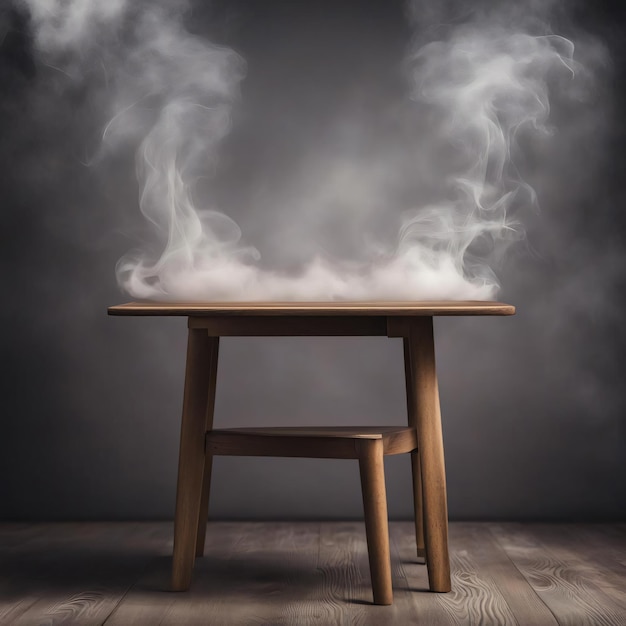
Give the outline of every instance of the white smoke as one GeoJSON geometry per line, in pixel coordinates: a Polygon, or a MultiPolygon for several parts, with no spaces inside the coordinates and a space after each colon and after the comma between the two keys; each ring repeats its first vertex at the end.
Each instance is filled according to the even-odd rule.
{"type": "MultiPolygon", "coordinates": [[[[375,242],[361,250],[358,259],[331,259],[319,251],[296,273],[266,269],[256,248],[245,244],[240,228],[206,194],[197,194],[197,180],[213,177],[220,144],[230,130],[232,107],[236,105],[245,64],[237,53],[189,33],[184,26],[186,2],[132,4],[124,0],[102,3],[95,0],[24,0],[30,9],[40,53],[69,68],[89,49],[97,45],[112,75],[108,84],[113,115],[103,134],[104,148],[112,150],[126,141],[139,142],[136,158],[141,212],[153,224],[162,248],[157,256],[144,251],[131,252],[117,263],[117,281],[134,298],[165,300],[426,300],[495,298],[499,285],[492,266],[522,231],[515,212],[536,202],[534,191],[520,176],[516,163],[523,142],[549,132],[549,89],[574,81],[579,68],[572,42],[549,32],[536,2],[521,3],[535,20],[501,19],[503,14],[471,16],[455,25],[435,29],[438,39],[419,44],[410,53],[410,79],[406,93],[414,102],[413,116],[428,120],[430,140],[415,146],[414,165],[403,163],[402,170],[419,178],[419,164],[430,160],[433,142],[450,155],[438,173],[438,197],[424,202],[419,191],[410,204],[386,209],[385,190],[393,176],[373,176],[366,158],[353,162],[349,176],[334,176],[316,201],[356,214],[366,202],[376,202],[378,212],[388,212],[390,224],[402,211],[396,241],[376,241],[376,233],[363,233],[363,240],[375,242]]],[[[411,6],[417,29],[431,27],[443,16],[426,10],[432,5],[414,2],[411,6]]],[[[400,156],[391,154],[381,170],[389,171],[400,156]]]]}

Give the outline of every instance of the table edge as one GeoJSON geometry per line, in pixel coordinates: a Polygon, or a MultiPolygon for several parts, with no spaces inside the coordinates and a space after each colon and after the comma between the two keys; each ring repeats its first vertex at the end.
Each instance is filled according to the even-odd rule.
{"type": "Polygon", "coordinates": [[[373,303],[307,303],[299,302],[266,304],[257,302],[225,303],[181,303],[131,302],[107,307],[108,314],[112,316],[202,317],[219,316],[237,317],[278,316],[307,316],[311,317],[346,316],[371,317],[382,316],[509,316],[516,314],[516,307],[506,303],[491,301],[464,301],[434,302],[425,301],[420,303],[383,302],[373,303]]]}

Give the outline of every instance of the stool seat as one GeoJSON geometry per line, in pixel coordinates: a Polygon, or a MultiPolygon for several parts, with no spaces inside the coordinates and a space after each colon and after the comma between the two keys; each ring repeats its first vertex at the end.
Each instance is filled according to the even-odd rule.
{"type": "Polygon", "coordinates": [[[366,440],[382,440],[384,455],[400,454],[410,452],[417,449],[417,434],[415,428],[403,426],[352,426],[310,427],[266,427],[215,429],[206,432],[206,453],[216,455],[261,456],[358,459],[360,454],[359,442],[366,440]]]}

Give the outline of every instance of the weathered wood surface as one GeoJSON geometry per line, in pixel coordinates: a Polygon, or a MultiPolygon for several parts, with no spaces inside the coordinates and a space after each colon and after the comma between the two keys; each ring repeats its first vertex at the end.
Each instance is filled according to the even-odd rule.
{"type": "Polygon", "coordinates": [[[104,622],[146,568],[152,566],[159,554],[171,554],[171,524],[126,523],[122,524],[73,524],[31,525],[35,531],[28,540],[7,546],[5,528],[0,527],[0,624],[25,626],[30,625],[75,624],[98,625],[104,622]]]}
{"type": "Polygon", "coordinates": [[[486,301],[425,301],[423,302],[208,302],[204,303],[132,302],[109,307],[108,312],[112,315],[201,316],[214,315],[253,316],[342,316],[346,315],[350,316],[463,315],[514,315],[515,307],[505,303],[486,301]]]}
{"type": "Polygon", "coordinates": [[[449,536],[452,583],[452,591],[447,594],[434,594],[426,595],[418,592],[429,589],[425,568],[415,564],[414,534],[409,524],[392,524],[392,539],[396,545],[400,556],[400,564],[409,582],[410,589],[416,592],[411,597],[416,611],[427,624],[440,625],[491,624],[512,624],[542,626],[553,626],[559,623],[537,595],[490,532],[490,525],[483,523],[451,523],[449,536]]]}
{"type": "Polygon", "coordinates": [[[78,624],[137,625],[245,624],[374,626],[417,623],[431,626],[468,625],[626,625],[626,535],[623,525],[451,523],[449,532],[453,592],[446,594],[429,593],[426,568],[418,563],[415,552],[415,530],[412,522],[391,522],[390,527],[394,604],[388,607],[372,605],[365,530],[362,522],[319,523],[255,522],[210,522],[206,536],[206,556],[196,560],[196,573],[189,593],[169,592],[173,524],[167,523],[0,524],[0,625],[78,624]]]}
{"type": "MultiPolygon", "coordinates": [[[[500,544],[537,594],[558,618],[560,624],[575,626],[626,626],[626,568],[617,568],[608,554],[599,559],[583,536],[569,528],[563,529],[541,525],[517,525],[496,526],[493,531],[500,544]]],[[[624,538],[615,542],[615,552],[624,550],[624,538]]]]}

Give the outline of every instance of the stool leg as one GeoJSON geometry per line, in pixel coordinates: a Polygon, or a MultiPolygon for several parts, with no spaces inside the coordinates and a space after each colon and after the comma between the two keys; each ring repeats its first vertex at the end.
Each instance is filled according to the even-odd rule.
{"type": "Polygon", "coordinates": [[[433,326],[432,317],[421,317],[412,319],[409,331],[409,345],[412,385],[413,414],[415,418],[418,438],[424,515],[424,533],[426,556],[430,590],[437,592],[448,592],[451,588],[448,546],[448,530],[446,484],[443,443],[438,388],[435,365],[433,326]]]}
{"type": "Polygon", "coordinates": [[[380,605],[390,605],[393,599],[390,557],[387,508],[384,473],[383,444],[381,439],[363,440],[358,441],[359,451],[359,460],[369,561],[374,603],[380,605]]]}
{"type": "MultiPolygon", "coordinates": [[[[418,558],[425,558],[423,511],[422,483],[419,450],[413,450],[411,456],[415,528],[416,534],[416,545],[418,558]]],[[[416,428],[415,405],[414,397],[413,380],[411,368],[410,353],[410,344],[408,338],[404,338],[404,357],[408,423],[411,427],[416,428]]]]}
{"type": "Polygon", "coordinates": [[[188,589],[191,582],[201,498],[204,466],[204,448],[210,362],[211,354],[211,343],[206,330],[189,328],[180,445],[174,535],[172,578],[172,590],[181,591],[188,589]]]}
{"type": "MultiPolygon", "coordinates": [[[[213,456],[210,454],[205,454],[204,471],[202,486],[202,495],[198,522],[195,554],[198,557],[204,556],[204,552],[208,512],[210,489],[213,456]]],[[[219,337],[209,338],[211,346],[211,354],[209,366],[209,381],[205,431],[212,430],[213,422],[215,399],[217,370],[219,347],[219,337]]]]}

